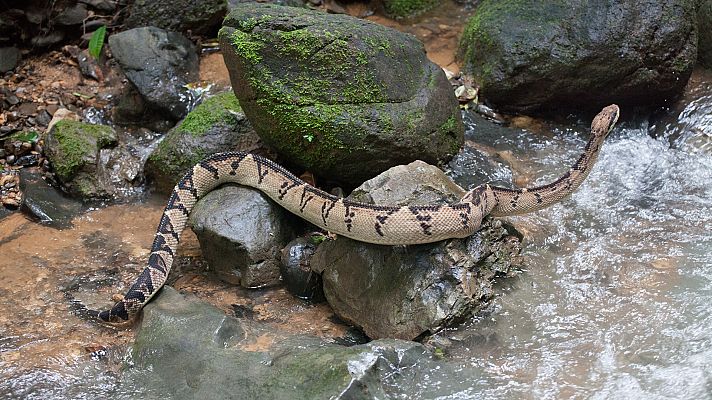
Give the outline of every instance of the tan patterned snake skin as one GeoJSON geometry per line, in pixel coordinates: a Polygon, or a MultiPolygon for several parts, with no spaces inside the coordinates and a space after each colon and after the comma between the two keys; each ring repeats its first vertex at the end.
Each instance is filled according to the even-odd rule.
{"type": "Polygon", "coordinates": [[[199,199],[221,184],[231,182],[253,187],[260,190],[289,211],[328,231],[360,241],[388,245],[398,245],[428,243],[450,238],[461,238],[469,236],[477,230],[486,215],[505,216],[532,212],[549,206],[563,199],[578,188],[592,169],[604,140],[611,131],[619,116],[619,106],[611,105],[604,108],[594,119],[591,126],[591,136],[583,153],[569,171],[552,183],[534,188],[513,190],[483,184],[468,192],[458,203],[409,206],[372,205],[354,202],[336,197],[307,184],[280,166],[262,157],[246,153],[234,152],[214,154],[197,165],[181,179],[174,189],[160,221],[147,265],[121,301],[117,302],[111,310],[98,313],[103,322],[123,323],[132,319],[163,285],[171,268],[182,231],[186,226],[189,214],[199,199]]]}

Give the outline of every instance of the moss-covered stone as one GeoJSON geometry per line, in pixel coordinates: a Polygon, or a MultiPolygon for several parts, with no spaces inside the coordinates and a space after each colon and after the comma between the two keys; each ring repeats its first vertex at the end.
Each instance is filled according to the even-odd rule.
{"type": "Polygon", "coordinates": [[[160,192],[169,192],[178,179],[196,164],[213,153],[236,150],[243,150],[251,148],[258,142],[258,138],[244,114],[233,92],[225,92],[207,99],[187,115],[182,121],[169,131],[153,153],[149,156],[146,166],[146,173],[154,182],[160,192]]]}
{"type": "Polygon", "coordinates": [[[443,72],[426,59],[422,44],[413,37],[379,25],[341,15],[329,15],[308,10],[260,4],[237,6],[225,21],[219,37],[234,89],[246,113],[262,138],[290,161],[312,171],[348,185],[353,185],[392,166],[420,158],[435,163],[448,157],[462,142],[463,129],[458,106],[443,72]],[[446,130],[438,129],[450,119],[456,122],[446,130]]]}
{"type": "Polygon", "coordinates": [[[384,7],[387,14],[394,18],[401,18],[414,16],[430,9],[437,5],[440,1],[436,0],[384,0],[384,7]]]}
{"type": "Polygon", "coordinates": [[[81,169],[88,165],[95,165],[98,151],[102,148],[115,144],[117,139],[116,134],[110,126],[91,124],[69,120],[62,120],[57,123],[48,135],[48,157],[60,181],[65,182],[71,181],[81,169]]]}
{"type": "Polygon", "coordinates": [[[501,109],[513,112],[546,112],[577,109],[597,109],[612,102],[640,105],[654,105],[671,99],[683,88],[693,66],[697,47],[694,0],[634,1],[605,2],[601,1],[483,0],[467,24],[461,39],[460,52],[468,69],[480,85],[482,96],[501,109]]]}

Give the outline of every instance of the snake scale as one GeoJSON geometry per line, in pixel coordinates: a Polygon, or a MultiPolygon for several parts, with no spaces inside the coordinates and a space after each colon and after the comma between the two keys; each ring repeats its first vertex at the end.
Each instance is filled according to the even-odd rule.
{"type": "Polygon", "coordinates": [[[123,323],[132,319],[165,283],[176,253],[181,233],[186,226],[189,214],[199,199],[221,184],[231,182],[259,189],[287,210],[328,231],[360,241],[386,245],[398,245],[428,243],[450,238],[461,238],[469,236],[477,230],[485,216],[507,216],[535,211],[549,206],[563,199],[578,188],[592,169],[604,140],[611,131],[619,116],[619,106],[611,105],[604,108],[594,119],[591,126],[591,136],[582,155],[564,175],[550,184],[528,189],[509,189],[483,184],[467,192],[458,203],[402,206],[374,205],[351,201],[331,195],[304,182],[281,166],[260,156],[241,152],[230,152],[214,154],[193,167],[175,186],[159,223],[147,265],[122,299],[109,310],[98,313],[100,320],[110,323],[123,323]]]}

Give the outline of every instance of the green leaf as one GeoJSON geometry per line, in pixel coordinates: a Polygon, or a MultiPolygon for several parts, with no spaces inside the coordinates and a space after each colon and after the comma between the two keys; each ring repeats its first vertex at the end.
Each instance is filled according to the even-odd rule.
{"type": "Polygon", "coordinates": [[[91,56],[98,59],[101,54],[105,38],[107,26],[103,25],[93,32],[88,45],[88,50],[91,56]]]}

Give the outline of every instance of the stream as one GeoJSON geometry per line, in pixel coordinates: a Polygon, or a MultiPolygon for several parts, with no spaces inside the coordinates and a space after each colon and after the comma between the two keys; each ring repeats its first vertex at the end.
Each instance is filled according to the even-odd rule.
{"type": "MultiPolygon", "coordinates": [[[[712,190],[712,155],[708,140],[712,125],[705,119],[712,97],[699,96],[671,121],[650,126],[647,118],[627,120],[612,132],[590,177],[570,199],[540,212],[510,219],[525,236],[526,269],[513,278],[497,282],[497,297],[488,312],[456,328],[441,332],[433,340],[445,349],[444,363],[453,365],[475,378],[464,392],[443,390],[439,399],[601,398],[699,399],[712,398],[712,190]]],[[[151,397],[140,388],[121,385],[121,367],[134,331],[101,328],[75,307],[78,300],[89,307],[103,307],[143,264],[161,209],[161,198],[142,203],[93,209],[75,218],[72,227],[61,230],[33,223],[17,213],[0,219],[0,293],[4,311],[0,316],[0,398],[55,399],[151,397]]],[[[537,133],[535,129],[510,129],[508,136],[501,135],[501,128],[476,116],[467,115],[468,139],[477,142],[480,150],[468,149],[476,159],[485,151],[499,160],[490,174],[453,175],[460,185],[471,186],[474,176],[502,183],[542,184],[557,178],[578,156],[588,137],[585,124],[557,125],[551,133],[537,133]]],[[[299,300],[284,300],[277,304],[306,322],[329,312],[300,306],[299,300]]],[[[202,297],[253,296],[218,285],[202,297]]],[[[431,394],[450,384],[425,378],[415,383],[431,394]]],[[[174,285],[181,286],[181,275],[188,273],[191,281],[203,279],[200,273],[178,269],[173,275],[174,285]]],[[[200,253],[194,238],[180,250],[188,258],[200,253]]],[[[322,332],[333,328],[326,317],[318,323],[322,332]]],[[[299,331],[310,334],[307,322],[299,331]]]]}

